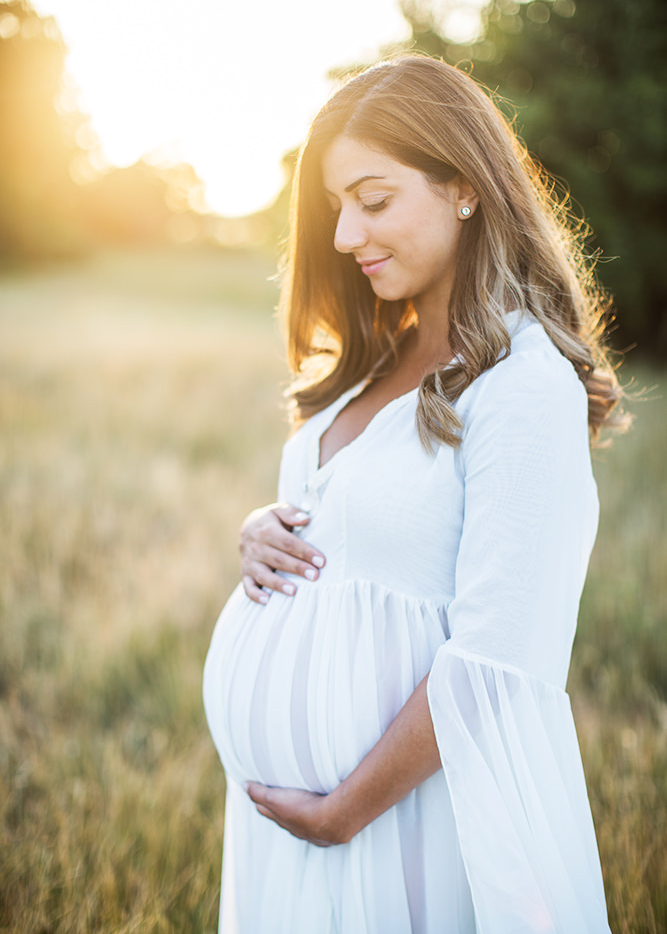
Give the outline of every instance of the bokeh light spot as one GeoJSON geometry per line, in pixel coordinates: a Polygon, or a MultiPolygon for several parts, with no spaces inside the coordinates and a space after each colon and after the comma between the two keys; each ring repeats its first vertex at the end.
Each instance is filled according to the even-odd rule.
{"type": "Polygon", "coordinates": [[[611,155],[615,155],[619,151],[621,143],[619,136],[612,130],[599,132],[598,138],[600,143],[611,155]]]}
{"type": "Polygon", "coordinates": [[[564,18],[569,18],[573,17],[576,11],[576,5],[573,0],[554,0],[553,9],[555,13],[564,18]]]}
{"type": "Polygon", "coordinates": [[[187,243],[195,240],[199,231],[199,227],[195,219],[186,214],[178,214],[171,217],[167,223],[167,230],[168,234],[173,241],[180,243],[187,243]]]}
{"type": "Polygon", "coordinates": [[[14,14],[9,13],[0,14],[0,39],[6,40],[15,36],[20,32],[21,28],[19,20],[14,14]]]}
{"type": "Polygon", "coordinates": [[[96,132],[90,123],[83,123],[77,130],[75,136],[75,141],[80,148],[88,150],[93,148],[99,144],[99,140],[96,132]]]}
{"type": "Polygon", "coordinates": [[[609,169],[612,160],[609,151],[601,146],[596,146],[588,149],[587,154],[587,162],[589,169],[597,174],[603,174],[609,169]]]}
{"type": "Polygon", "coordinates": [[[542,0],[537,0],[528,5],[526,12],[527,17],[533,22],[537,24],[544,24],[548,22],[550,18],[550,10],[546,3],[542,2],[542,0]]]}

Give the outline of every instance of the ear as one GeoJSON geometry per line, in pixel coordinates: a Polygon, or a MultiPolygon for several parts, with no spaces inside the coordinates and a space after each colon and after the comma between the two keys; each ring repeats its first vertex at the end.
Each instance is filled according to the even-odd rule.
{"type": "Polygon", "coordinates": [[[453,181],[453,187],[454,203],[456,208],[457,216],[460,220],[467,220],[473,215],[479,204],[479,197],[467,179],[459,174],[453,181]]]}

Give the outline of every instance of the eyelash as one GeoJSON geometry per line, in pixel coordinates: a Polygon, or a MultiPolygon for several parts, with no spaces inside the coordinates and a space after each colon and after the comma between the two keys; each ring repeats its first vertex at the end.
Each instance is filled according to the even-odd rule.
{"type": "MultiPolygon", "coordinates": [[[[381,201],[368,204],[361,202],[360,205],[363,211],[372,215],[379,213],[387,207],[388,199],[385,198],[381,201]]],[[[340,213],[340,208],[331,208],[331,218],[336,224],[340,213]]]]}
{"type": "Polygon", "coordinates": [[[370,204],[362,204],[363,210],[371,214],[378,213],[386,207],[387,203],[387,199],[384,199],[381,201],[370,204]]]}

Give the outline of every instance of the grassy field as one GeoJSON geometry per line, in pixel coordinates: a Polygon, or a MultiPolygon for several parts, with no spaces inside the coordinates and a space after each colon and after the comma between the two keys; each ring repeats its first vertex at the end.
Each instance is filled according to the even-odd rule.
{"type": "MultiPolygon", "coordinates": [[[[270,312],[276,298],[270,261],[256,255],[186,253],[104,256],[84,266],[5,275],[0,294],[0,931],[21,934],[121,934],[157,932],[204,934],[216,931],[225,782],[204,722],[200,690],[203,660],[216,616],[237,577],[237,525],[250,508],[273,499],[279,449],[286,430],[279,391],[286,374],[277,329],[270,312]]],[[[583,606],[570,685],[598,833],[614,934],[667,931],[667,657],[664,514],[667,406],[659,388],[653,401],[637,404],[633,433],[595,457],[604,512],[583,606]]],[[[634,367],[639,384],[661,384],[663,375],[634,367]]]]}

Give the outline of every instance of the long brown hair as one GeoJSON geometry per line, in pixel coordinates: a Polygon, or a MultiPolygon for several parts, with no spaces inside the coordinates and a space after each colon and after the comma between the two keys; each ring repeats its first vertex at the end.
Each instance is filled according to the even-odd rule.
{"type": "Polygon", "coordinates": [[[565,205],[555,197],[553,184],[537,167],[494,102],[469,76],[439,60],[410,54],[377,64],[351,79],[330,98],[315,119],[299,156],[291,205],[291,229],[281,307],[287,329],[288,359],[296,378],[290,391],[299,421],[324,408],[352,386],[396,363],[398,340],[414,318],[410,301],[380,301],[352,256],[339,254],[333,246],[335,224],[322,182],[322,156],[335,138],[342,135],[380,150],[401,163],[419,170],[435,185],[462,175],[479,196],[479,206],[462,231],[449,313],[449,344],[461,361],[424,377],[419,390],[417,424],[422,442],[430,450],[434,441],[457,446],[461,423],[452,405],[468,385],[510,351],[510,339],[503,317],[508,310],[525,309],[541,322],[557,349],[572,362],[588,393],[590,433],[596,437],[601,427],[622,421],[613,410],[622,394],[601,341],[606,303],[583,252],[581,225],[573,225],[565,205]]]}

